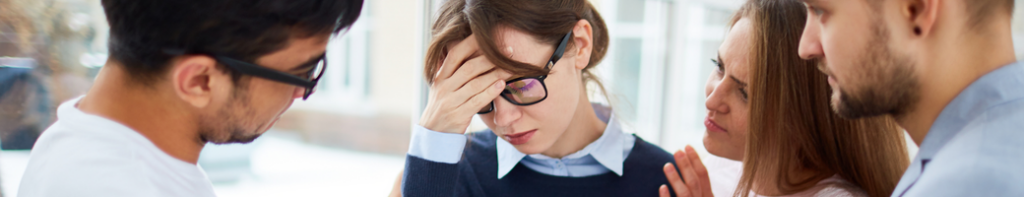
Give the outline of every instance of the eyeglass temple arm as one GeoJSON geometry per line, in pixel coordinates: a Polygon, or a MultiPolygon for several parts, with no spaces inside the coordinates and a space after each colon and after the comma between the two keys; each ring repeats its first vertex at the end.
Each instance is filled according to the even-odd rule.
{"type": "Polygon", "coordinates": [[[283,73],[267,68],[262,67],[245,62],[229,58],[215,57],[219,61],[224,62],[226,66],[232,67],[234,69],[244,74],[247,74],[259,76],[276,81],[295,85],[307,88],[311,88],[316,85],[314,81],[308,81],[299,77],[283,73]],[[246,65],[245,67],[237,66],[235,65],[246,65]]]}
{"type": "Polygon", "coordinates": [[[571,38],[572,33],[571,31],[565,35],[559,44],[548,63],[547,67],[553,66],[562,56],[564,54],[568,40],[571,38]]]}

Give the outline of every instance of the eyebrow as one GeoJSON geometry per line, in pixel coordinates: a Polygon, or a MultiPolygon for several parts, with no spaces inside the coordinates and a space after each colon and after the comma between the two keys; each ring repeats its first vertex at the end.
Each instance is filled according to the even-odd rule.
{"type": "Polygon", "coordinates": [[[730,78],[737,83],[742,87],[746,87],[747,85],[747,83],[741,81],[734,76],[731,76],[730,74],[730,78]]]}
{"type": "MultiPolygon", "coordinates": [[[[739,84],[740,86],[745,87],[747,86],[747,83],[743,82],[734,76],[730,75],[729,77],[735,82],[739,84]]],[[[723,67],[722,68],[724,71],[724,66],[725,64],[721,57],[720,53],[719,52],[717,59],[719,65],[723,67]]]]}
{"type": "Polygon", "coordinates": [[[310,59],[296,67],[289,70],[291,72],[304,71],[310,69],[316,65],[322,58],[325,58],[326,53],[314,57],[310,59]]]}

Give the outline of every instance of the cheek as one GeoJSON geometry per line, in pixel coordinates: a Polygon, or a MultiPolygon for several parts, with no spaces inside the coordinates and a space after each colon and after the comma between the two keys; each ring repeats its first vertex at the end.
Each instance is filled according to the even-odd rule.
{"type": "Polygon", "coordinates": [[[738,108],[733,112],[732,121],[733,125],[733,130],[736,135],[733,136],[732,140],[736,146],[741,147],[745,147],[746,138],[748,134],[749,128],[749,107],[745,104],[737,104],[738,108]]]}
{"type": "Polygon", "coordinates": [[[571,119],[579,106],[579,97],[581,89],[578,81],[573,81],[572,77],[564,76],[557,76],[551,75],[545,82],[548,91],[548,97],[543,101],[535,105],[522,107],[518,108],[523,111],[523,119],[536,121],[542,125],[536,125],[547,129],[549,134],[555,134],[560,137],[562,131],[568,126],[571,119]]]}
{"type": "Polygon", "coordinates": [[[294,100],[292,96],[296,90],[295,86],[264,80],[253,80],[250,85],[249,96],[251,106],[248,107],[254,108],[257,114],[254,115],[265,118],[274,118],[288,108],[294,100]]]}
{"type": "Polygon", "coordinates": [[[530,106],[527,110],[532,111],[546,111],[542,114],[559,114],[559,116],[567,116],[571,117],[579,103],[579,97],[581,89],[579,80],[568,76],[553,76],[546,81],[548,96],[545,101],[537,104],[544,104],[537,107],[530,106]]]}
{"type": "Polygon", "coordinates": [[[834,29],[822,34],[822,47],[826,54],[826,63],[834,78],[838,81],[846,80],[851,76],[856,75],[856,73],[852,73],[858,65],[859,62],[863,62],[863,56],[868,49],[868,41],[873,34],[865,30],[870,28],[854,28],[845,26],[843,27],[835,27],[843,29],[834,29]]]}

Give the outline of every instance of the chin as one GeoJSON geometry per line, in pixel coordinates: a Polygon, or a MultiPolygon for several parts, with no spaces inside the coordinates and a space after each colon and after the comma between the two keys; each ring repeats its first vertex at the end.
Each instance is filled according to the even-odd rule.
{"type": "Polygon", "coordinates": [[[738,156],[731,155],[728,149],[726,144],[719,140],[714,139],[710,134],[710,132],[707,132],[703,139],[703,144],[708,152],[713,155],[724,158],[737,161],[742,161],[742,155],[738,156]]]}
{"type": "Polygon", "coordinates": [[[529,144],[525,144],[521,145],[512,145],[520,152],[528,155],[531,154],[538,154],[544,151],[545,149],[537,147],[538,146],[532,146],[529,144]]]}

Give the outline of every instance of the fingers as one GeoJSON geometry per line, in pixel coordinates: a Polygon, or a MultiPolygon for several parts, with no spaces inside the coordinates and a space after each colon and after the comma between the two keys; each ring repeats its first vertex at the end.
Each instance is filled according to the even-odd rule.
{"type": "Polygon", "coordinates": [[[477,52],[479,46],[475,37],[475,35],[471,35],[450,49],[448,51],[447,55],[444,60],[438,72],[434,77],[434,82],[443,81],[447,79],[457,70],[461,67],[462,63],[471,55],[477,52]]]}
{"type": "MultiPolygon", "coordinates": [[[[455,89],[453,93],[450,95],[456,102],[466,102],[475,95],[483,93],[490,88],[496,83],[501,83],[497,90],[490,99],[492,99],[497,96],[504,87],[506,78],[510,76],[507,71],[499,70],[495,70],[471,79],[455,89]]],[[[451,83],[455,82],[453,79],[445,83],[451,83]]]]}
{"type": "Polygon", "coordinates": [[[504,75],[506,72],[494,69],[496,67],[489,60],[482,56],[471,59],[463,64],[461,68],[455,71],[455,73],[442,83],[434,83],[437,84],[441,84],[439,88],[446,90],[459,90],[470,84],[468,82],[477,78],[486,77],[483,73],[497,73],[493,77],[504,79],[508,77],[504,75]]]}
{"type": "Polygon", "coordinates": [[[485,89],[477,93],[471,97],[455,110],[461,113],[467,113],[474,114],[498,96],[504,88],[505,84],[503,80],[499,80],[491,83],[491,85],[485,89]]]}
{"type": "Polygon", "coordinates": [[[708,172],[706,168],[699,157],[699,156],[693,147],[689,145],[685,147],[687,159],[689,159],[694,171],[698,177],[701,187],[700,189],[705,196],[712,196],[710,182],[708,172]]]}
{"type": "Polygon", "coordinates": [[[666,187],[664,184],[659,187],[659,197],[671,197],[670,192],[667,185],[666,187]]]}
{"type": "Polygon", "coordinates": [[[670,163],[666,163],[663,170],[670,185],[677,195],[677,197],[691,197],[692,195],[690,191],[687,186],[683,180],[679,175],[674,165],[670,163]]]}
{"type": "Polygon", "coordinates": [[[677,161],[680,157],[683,161],[681,162],[677,162],[680,171],[685,182],[690,191],[694,197],[703,197],[703,191],[699,188],[703,188],[702,187],[700,179],[697,175],[693,168],[692,163],[686,155],[681,151],[677,151],[674,155],[677,159],[677,161]]]}

